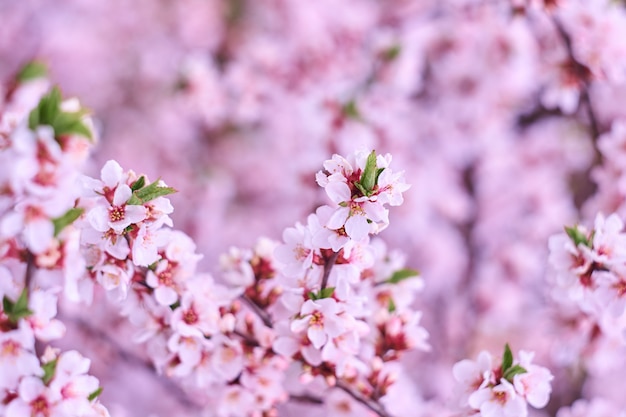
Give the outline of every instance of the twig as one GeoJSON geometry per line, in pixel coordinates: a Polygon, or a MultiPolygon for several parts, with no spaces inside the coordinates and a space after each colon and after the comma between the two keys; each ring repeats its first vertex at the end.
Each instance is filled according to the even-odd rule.
{"type": "MultiPolygon", "coordinates": [[[[71,322],[76,324],[77,328],[92,340],[96,340],[99,345],[107,344],[118,357],[129,365],[151,373],[155,375],[155,370],[152,364],[133,353],[126,350],[119,345],[115,340],[102,330],[94,328],[89,322],[83,319],[60,314],[58,318],[65,322],[71,322]]],[[[189,410],[199,410],[198,405],[192,402],[182,389],[170,379],[159,375],[157,380],[164,390],[176,398],[177,402],[189,410]]]]}
{"type": "Polygon", "coordinates": [[[321,405],[324,404],[324,400],[318,397],[314,396],[310,394],[291,394],[289,397],[290,400],[297,402],[317,405],[321,405]]]}
{"type": "Polygon", "coordinates": [[[381,417],[392,417],[385,409],[383,405],[373,400],[370,400],[355,392],[348,386],[344,384],[340,381],[337,381],[336,387],[342,390],[349,395],[355,400],[374,412],[381,417]]]}
{"type": "Polygon", "coordinates": [[[273,328],[273,324],[270,318],[266,312],[252,300],[245,295],[241,295],[240,297],[254,312],[263,322],[268,328],[273,328]]]}
{"type": "MultiPolygon", "coordinates": [[[[553,21],[558,33],[562,40],[567,51],[569,60],[573,65],[573,71],[577,78],[582,84],[580,101],[584,103],[587,111],[587,115],[589,119],[591,133],[595,145],[597,139],[601,134],[598,121],[592,104],[589,90],[590,84],[589,75],[590,71],[586,66],[576,59],[574,52],[571,38],[560,21],[555,17],[553,17],[553,21]]],[[[596,152],[596,157],[603,157],[594,145],[596,152]]]]}
{"type": "Polygon", "coordinates": [[[593,145],[594,153],[594,157],[589,167],[583,172],[579,174],[579,178],[575,178],[577,187],[574,193],[574,202],[578,208],[582,207],[585,201],[595,193],[597,186],[590,178],[590,174],[595,167],[601,165],[603,160],[603,156],[598,147],[598,139],[602,133],[592,102],[590,92],[590,70],[582,63],[576,59],[574,52],[571,38],[562,23],[555,17],[552,18],[553,22],[558,33],[566,49],[574,74],[581,84],[580,93],[580,102],[584,104],[589,122],[589,127],[593,145]]]}
{"type": "Polygon", "coordinates": [[[327,285],[329,277],[331,271],[333,266],[334,266],[339,255],[339,252],[333,252],[329,258],[326,261],[324,265],[324,269],[322,281],[321,285],[321,289],[325,289],[327,285]]]}
{"type": "Polygon", "coordinates": [[[259,342],[255,339],[249,336],[238,330],[234,330],[232,333],[242,338],[248,345],[253,346],[260,346],[259,342]]]}
{"type": "Polygon", "coordinates": [[[30,292],[30,289],[34,274],[35,270],[34,258],[33,254],[29,251],[27,249],[25,259],[27,266],[26,265],[25,280],[25,285],[24,285],[28,292],[30,292]]]}

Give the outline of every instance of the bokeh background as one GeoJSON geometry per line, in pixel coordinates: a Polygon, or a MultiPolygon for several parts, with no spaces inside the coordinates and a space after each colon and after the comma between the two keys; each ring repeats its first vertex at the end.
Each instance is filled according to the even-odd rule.
{"type": "MultiPolygon", "coordinates": [[[[260,235],[279,239],[283,229],[301,220],[326,200],[313,178],[325,158],[364,147],[393,155],[394,170],[404,170],[411,187],[404,205],[391,211],[391,226],[381,234],[388,246],[406,253],[409,266],[420,270],[427,285],[416,307],[423,311],[433,351],[406,357],[412,380],[406,382],[408,393],[424,405],[406,416],[441,415],[455,401],[451,365],[485,348],[497,354],[507,340],[513,348],[537,351],[537,362],[549,367],[556,376],[553,398],[547,409],[532,415],[548,416],[579,398],[601,398],[616,409],[626,408],[622,388],[626,353],[617,335],[593,336],[595,323],[551,300],[547,238],[575,221],[589,224],[597,212],[626,214],[624,171],[626,167],[626,77],[626,7],[623,1],[527,0],[315,0],[107,0],[0,0],[0,80],[6,86],[24,64],[36,58],[48,65],[51,79],[68,96],[76,96],[93,111],[100,137],[89,173],[96,174],[107,159],[116,159],[125,167],[163,180],[180,191],[173,197],[175,226],[193,236],[203,257],[201,268],[219,276],[218,259],[232,245],[250,247],[260,235]]],[[[62,344],[81,348],[92,360],[92,369],[105,387],[102,400],[116,416],[202,415],[189,398],[167,378],[155,375],[140,348],[132,344],[132,330],[104,300],[89,308],[66,305],[62,313],[70,326],[62,344]]],[[[286,405],[280,415],[326,415],[319,406],[286,405]]]]}

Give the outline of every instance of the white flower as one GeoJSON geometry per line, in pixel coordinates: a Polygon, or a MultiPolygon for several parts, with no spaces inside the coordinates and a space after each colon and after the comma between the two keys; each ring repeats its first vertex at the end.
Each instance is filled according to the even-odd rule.
{"type": "Polygon", "coordinates": [[[492,356],[486,351],[481,351],[478,356],[476,361],[465,359],[456,363],[453,367],[453,374],[455,379],[462,384],[466,395],[462,400],[463,402],[467,401],[467,395],[468,395],[483,387],[488,383],[493,381],[494,377],[492,369],[492,356]]]}
{"type": "Polygon", "coordinates": [[[469,405],[473,408],[480,411],[482,417],[526,417],[528,413],[527,405],[523,398],[517,394],[512,384],[505,379],[501,379],[499,384],[492,388],[486,387],[478,390],[469,397],[469,405]]]}
{"type": "Polygon", "coordinates": [[[90,210],[87,216],[90,225],[99,232],[105,233],[112,229],[118,235],[123,233],[126,228],[132,224],[138,223],[145,219],[147,215],[147,209],[142,205],[130,205],[126,204],[132,195],[132,191],[128,185],[124,184],[120,184],[115,190],[111,204],[106,203],[101,200],[97,206],[90,210]]]}
{"type": "Polygon", "coordinates": [[[297,222],[296,227],[284,229],[283,238],[284,244],[278,246],[275,250],[275,256],[278,261],[285,264],[281,271],[288,276],[296,276],[301,274],[312,265],[314,252],[312,242],[312,236],[309,228],[308,228],[297,222]]]}
{"type": "Polygon", "coordinates": [[[319,349],[327,342],[329,338],[337,337],[349,329],[346,327],[345,322],[339,315],[342,311],[336,300],[329,298],[314,300],[307,300],[302,306],[300,313],[300,317],[292,322],[291,327],[292,331],[298,333],[306,330],[307,336],[315,348],[319,349]]]}
{"type": "Polygon", "coordinates": [[[623,263],[626,261],[626,234],[623,232],[624,224],[618,215],[613,213],[606,219],[600,212],[596,217],[595,221],[593,239],[593,250],[590,255],[596,262],[608,265],[623,263]]]}
{"type": "Polygon", "coordinates": [[[551,391],[551,386],[550,382],[553,380],[553,376],[548,369],[531,363],[534,356],[534,352],[519,351],[520,364],[527,372],[515,375],[514,380],[514,385],[516,390],[520,395],[524,396],[529,404],[536,408],[542,408],[547,405],[551,391]]]}
{"type": "Polygon", "coordinates": [[[165,243],[165,237],[163,234],[161,229],[153,223],[147,224],[142,223],[133,242],[132,249],[132,259],[134,264],[138,266],[148,266],[159,260],[158,248],[165,243]]]}

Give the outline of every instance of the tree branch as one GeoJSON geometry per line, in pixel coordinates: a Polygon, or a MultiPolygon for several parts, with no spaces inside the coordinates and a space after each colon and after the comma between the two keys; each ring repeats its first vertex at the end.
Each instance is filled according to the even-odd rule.
{"type": "Polygon", "coordinates": [[[240,299],[244,301],[262,321],[268,328],[273,328],[273,324],[268,314],[259,306],[255,302],[245,295],[240,295],[240,299]]]}
{"type": "Polygon", "coordinates": [[[187,395],[181,388],[181,387],[172,380],[161,375],[157,375],[152,363],[121,347],[114,339],[101,329],[94,328],[89,322],[81,318],[73,317],[69,317],[60,313],[57,318],[64,322],[70,322],[75,324],[78,330],[84,333],[90,340],[95,341],[100,345],[107,345],[115,355],[124,362],[133,367],[138,368],[155,375],[158,382],[166,392],[170,393],[176,400],[179,404],[188,410],[199,410],[198,405],[192,402],[187,395]]]}
{"type": "Polygon", "coordinates": [[[580,103],[584,105],[589,123],[589,128],[594,151],[594,157],[589,167],[583,172],[579,173],[578,177],[575,177],[576,187],[574,190],[574,200],[576,207],[581,208],[584,202],[588,199],[596,192],[597,186],[590,178],[591,171],[597,166],[601,165],[603,160],[603,156],[598,147],[598,139],[602,132],[592,102],[590,93],[591,75],[590,69],[575,58],[571,37],[557,17],[553,17],[552,19],[556,29],[566,49],[574,74],[581,84],[580,93],[580,103]]]}
{"type": "Polygon", "coordinates": [[[353,391],[351,388],[340,381],[337,381],[336,387],[342,390],[349,395],[356,401],[363,405],[381,417],[392,417],[385,409],[383,405],[376,401],[367,398],[353,391]]]}
{"type": "Polygon", "coordinates": [[[324,400],[318,397],[314,396],[310,394],[291,394],[289,397],[290,400],[297,402],[309,404],[320,405],[324,404],[324,400]]]}
{"type": "Polygon", "coordinates": [[[333,252],[329,258],[326,261],[324,265],[324,269],[321,286],[321,289],[325,289],[328,283],[329,276],[332,269],[335,264],[337,259],[339,255],[339,252],[333,252]]]}

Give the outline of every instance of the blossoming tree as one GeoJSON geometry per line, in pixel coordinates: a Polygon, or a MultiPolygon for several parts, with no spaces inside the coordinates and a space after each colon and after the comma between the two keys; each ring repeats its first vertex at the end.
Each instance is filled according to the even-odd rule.
{"type": "Polygon", "coordinates": [[[626,369],[624,335],[624,104],[626,10],[622,1],[401,0],[397,1],[186,0],[174,3],[136,0],[131,8],[118,0],[88,4],[79,0],[0,2],[0,262],[1,286],[0,413],[12,416],[80,415],[213,416],[329,415],[346,416],[618,416],[626,407],[620,387],[626,369]]]}

